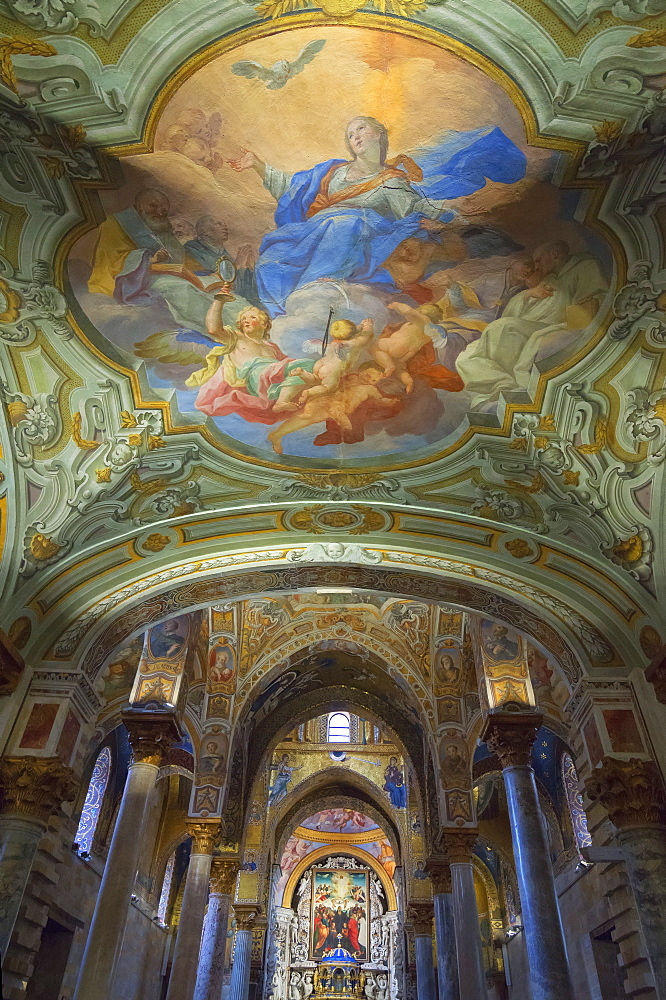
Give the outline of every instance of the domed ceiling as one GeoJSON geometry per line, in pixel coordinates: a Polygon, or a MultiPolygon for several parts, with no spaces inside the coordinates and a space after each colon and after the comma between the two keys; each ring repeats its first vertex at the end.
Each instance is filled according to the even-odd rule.
{"type": "MultiPolygon", "coordinates": [[[[488,593],[535,606],[553,628],[569,629],[576,655],[620,669],[650,659],[666,631],[661,614],[664,444],[666,437],[663,144],[666,17],[663,1],[583,4],[557,0],[482,5],[395,0],[355,0],[183,3],[0,0],[0,357],[3,410],[0,521],[9,640],[35,662],[71,662],[104,635],[95,664],[156,619],[254,593],[317,588],[312,564],[353,565],[358,589],[411,596],[423,589],[390,576],[396,569],[458,579],[453,597],[438,590],[436,600],[502,618],[488,593]],[[280,568],[280,578],[250,578],[255,566],[280,568]]],[[[328,566],[327,584],[345,587],[345,575],[328,566]]]]}

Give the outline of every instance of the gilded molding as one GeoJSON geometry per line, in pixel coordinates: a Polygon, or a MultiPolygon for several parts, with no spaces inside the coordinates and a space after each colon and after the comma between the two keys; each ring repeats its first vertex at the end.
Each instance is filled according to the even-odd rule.
{"type": "Polygon", "coordinates": [[[64,766],[59,758],[5,756],[0,759],[0,787],[2,791],[2,806],[0,811],[6,815],[20,816],[46,825],[51,815],[59,809],[64,802],[74,801],[80,785],[71,768],[64,766]]]}

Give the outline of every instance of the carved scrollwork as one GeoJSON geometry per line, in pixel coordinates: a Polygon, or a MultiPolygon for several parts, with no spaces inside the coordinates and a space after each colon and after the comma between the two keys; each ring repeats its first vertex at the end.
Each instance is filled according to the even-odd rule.
{"type": "Polygon", "coordinates": [[[666,341],[665,289],[655,287],[652,278],[653,264],[649,261],[637,261],[630,270],[628,283],[617,293],[613,305],[613,311],[616,317],[609,327],[608,334],[611,339],[624,340],[639,329],[643,327],[656,343],[663,345],[666,341]]]}

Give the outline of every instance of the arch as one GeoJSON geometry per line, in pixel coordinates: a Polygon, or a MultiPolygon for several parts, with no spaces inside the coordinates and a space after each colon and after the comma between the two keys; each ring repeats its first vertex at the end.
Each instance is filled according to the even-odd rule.
{"type": "Polygon", "coordinates": [[[302,874],[313,864],[318,860],[328,855],[339,854],[348,854],[367,865],[378,877],[386,894],[388,909],[397,911],[397,897],[394,884],[377,860],[367,852],[354,845],[326,845],[314,851],[301,860],[292,873],[288,881],[283,894],[282,906],[287,908],[291,906],[294,890],[302,874]]]}
{"type": "Polygon", "coordinates": [[[78,845],[78,854],[90,854],[105,794],[111,773],[112,757],[110,748],[106,746],[101,750],[94,765],[76,834],[75,840],[78,845]]]}
{"type": "Polygon", "coordinates": [[[354,772],[330,768],[313,775],[302,783],[294,792],[301,791],[296,800],[287,797],[271,823],[275,838],[275,858],[281,857],[287,840],[295,828],[312,813],[322,808],[354,805],[374,819],[392,845],[396,858],[401,858],[403,854],[401,836],[398,828],[387,809],[377,801],[378,797],[377,788],[365,777],[354,772]]]}
{"type": "Polygon", "coordinates": [[[343,711],[335,711],[329,714],[327,725],[327,743],[351,743],[351,718],[349,712],[343,711]]]}
{"type": "MultiPolygon", "coordinates": [[[[143,578],[100,599],[62,631],[46,655],[50,659],[71,659],[78,651],[85,659],[85,673],[95,677],[108,651],[124,640],[175,614],[224,600],[242,599],[257,593],[267,594],[342,585],[358,590],[372,590],[407,598],[419,598],[492,617],[524,633],[539,648],[550,653],[560,665],[571,690],[593,663],[610,667],[623,662],[598,627],[559,597],[505,571],[476,570],[469,563],[412,553],[381,550],[380,555],[389,565],[366,567],[349,565],[311,564],[297,567],[278,564],[287,557],[284,551],[249,553],[196,562],[182,562],[171,570],[143,578]],[[241,559],[254,564],[259,556],[265,565],[221,574],[219,570],[235,567],[241,559]],[[189,582],[173,587],[174,580],[187,576],[189,582]],[[197,580],[204,567],[209,575],[197,580]]],[[[617,620],[595,608],[596,617],[608,636],[617,632],[617,620]]],[[[589,601],[589,594],[577,606],[583,609],[589,601]]]]}

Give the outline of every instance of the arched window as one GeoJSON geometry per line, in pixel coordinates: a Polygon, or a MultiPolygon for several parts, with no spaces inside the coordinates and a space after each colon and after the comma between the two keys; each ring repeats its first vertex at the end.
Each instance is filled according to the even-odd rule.
{"type": "Polygon", "coordinates": [[[350,717],[348,713],[340,712],[336,712],[329,715],[328,724],[327,741],[330,743],[350,743],[350,717]]]}
{"type": "Polygon", "coordinates": [[[579,850],[592,845],[592,839],[588,830],[586,814],[584,809],[582,796],[578,787],[578,776],[574,762],[570,754],[566,752],[561,756],[561,769],[563,786],[569,810],[575,841],[579,850]]]}
{"type": "Polygon", "coordinates": [[[91,850],[94,836],[111,770],[111,750],[106,746],[100,753],[94,766],[76,836],[79,854],[89,854],[91,850]]]}
{"type": "Polygon", "coordinates": [[[166,867],[157,912],[159,918],[165,923],[167,914],[171,891],[175,861],[175,852],[171,854],[166,867]]]}

